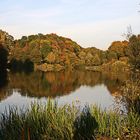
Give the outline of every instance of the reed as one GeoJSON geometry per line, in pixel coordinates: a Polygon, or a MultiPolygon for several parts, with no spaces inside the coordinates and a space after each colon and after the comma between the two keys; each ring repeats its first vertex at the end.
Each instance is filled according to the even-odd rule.
{"type": "Polygon", "coordinates": [[[45,106],[41,104],[37,103],[31,104],[31,108],[26,111],[18,111],[17,107],[9,108],[5,113],[1,114],[0,119],[0,138],[3,140],[71,140],[75,139],[76,140],[80,139],[82,140],[89,139],[93,139],[101,137],[108,137],[113,139],[118,138],[125,138],[129,139],[134,138],[136,139],[139,138],[140,130],[139,126],[140,122],[140,117],[137,113],[130,112],[126,115],[121,115],[117,112],[101,110],[100,108],[94,105],[90,106],[85,106],[81,112],[80,108],[75,105],[70,105],[58,106],[58,104],[50,100],[49,99],[45,106]]]}

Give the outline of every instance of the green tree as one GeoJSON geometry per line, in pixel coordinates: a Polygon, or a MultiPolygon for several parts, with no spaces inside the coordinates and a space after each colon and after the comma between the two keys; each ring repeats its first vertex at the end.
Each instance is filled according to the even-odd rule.
{"type": "Polygon", "coordinates": [[[129,46],[128,44],[129,49],[129,53],[130,63],[133,67],[135,69],[140,69],[140,35],[136,36],[137,35],[132,35],[134,36],[130,37],[129,42],[129,46]]]}
{"type": "Polygon", "coordinates": [[[49,53],[52,51],[52,48],[47,41],[43,41],[41,44],[41,46],[40,50],[43,58],[45,58],[48,54],[49,53]]]}
{"type": "Polygon", "coordinates": [[[25,36],[21,36],[23,37],[19,40],[19,44],[21,48],[25,47],[25,46],[27,42],[27,37],[25,36]]]}

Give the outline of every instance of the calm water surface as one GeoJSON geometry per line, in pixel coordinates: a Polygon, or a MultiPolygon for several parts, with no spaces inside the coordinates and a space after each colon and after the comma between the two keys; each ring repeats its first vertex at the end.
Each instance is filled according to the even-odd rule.
{"type": "Polygon", "coordinates": [[[28,108],[31,103],[34,102],[38,102],[44,104],[46,103],[48,98],[51,98],[57,101],[59,105],[68,104],[72,104],[73,102],[82,107],[87,104],[95,104],[99,106],[103,109],[109,109],[118,108],[118,107],[123,110],[124,108],[124,104],[119,102],[121,98],[122,98],[120,89],[125,80],[127,80],[128,76],[126,75],[112,75],[108,74],[104,75],[100,73],[98,73],[87,71],[68,71],[66,72],[55,72],[44,73],[40,72],[24,73],[25,72],[17,73],[1,73],[0,76],[0,112],[2,112],[7,108],[10,106],[17,106],[21,108],[28,108]]]}

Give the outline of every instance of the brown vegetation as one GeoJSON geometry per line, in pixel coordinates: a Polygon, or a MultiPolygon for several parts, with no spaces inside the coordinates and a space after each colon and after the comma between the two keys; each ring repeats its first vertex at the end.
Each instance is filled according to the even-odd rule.
{"type": "Polygon", "coordinates": [[[0,34],[0,42],[9,49],[9,55],[8,59],[11,63],[14,60],[23,62],[23,63],[27,60],[29,60],[34,64],[35,68],[45,72],[48,71],[60,71],[66,69],[83,69],[97,71],[121,72],[125,72],[130,70],[131,67],[138,68],[139,68],[140,62],[140,36],[134,36],[130,37],[129,41],[114,41],[106,51],[103,51],[98,49],[94,47],[88,48],[83,48],[75,42],[68,38],[62,37],[55,34],[49,34],[45,35],[41,34],[27,36],[23,36],[22,38],[18,40],[14,40],[12,36],[8,35],[8,33],[1,31],[0,34]]]}

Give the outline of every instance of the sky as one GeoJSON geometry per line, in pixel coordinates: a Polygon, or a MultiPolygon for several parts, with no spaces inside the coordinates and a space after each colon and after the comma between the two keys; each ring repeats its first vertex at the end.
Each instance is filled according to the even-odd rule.
{"type": "Polygon", "coordinates": [[[83,47],[96,47],[103,50],[107,49],[112,42],[118,40],[123,40],[126,38],[122,35],[127,32],[127,27],[131,26],[133,34],[140,34],[140,12],[138,12],[140,9],[140,0],[0,0],[0,29],[5,31],[12,35],[16,39],[20,38],[24,35],[28,35],[41,33],[45,34],[54,33],[58,34],[58,35],[70,38],[76,42],[83,47]]]}

